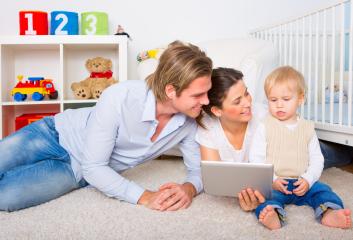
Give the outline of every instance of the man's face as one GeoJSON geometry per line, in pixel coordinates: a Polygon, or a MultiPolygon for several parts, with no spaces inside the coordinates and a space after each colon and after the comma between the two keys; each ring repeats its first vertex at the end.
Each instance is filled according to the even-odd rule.
{"type": "Polygon", "coordinates": [[[177,96],[175,90],[171,98],[172,105],[176,112],[180,112],[192,118],[196,118],[200,113],[203,105],[207,105],[209,102],[207,94],[211,87],[211,76],[204,76],[195,79],[188,87],[181,92],[180,96],[177,96]]]}

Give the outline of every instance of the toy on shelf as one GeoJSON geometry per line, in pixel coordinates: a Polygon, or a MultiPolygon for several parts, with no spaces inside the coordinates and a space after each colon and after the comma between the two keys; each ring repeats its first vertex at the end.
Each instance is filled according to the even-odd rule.
{"type": "Polygon", "coordinates": [[[137,61],[140,62],[141,62],[148,59],[152,58],[158,60],[165,49],[166,48],[154,48],[156,49],[152,49],[140,52],[137,57],[137,61]]]}
{"type": "Polygon", "coordinates": [[[15,118],[15,129],[16,131],[25,126],[31,123],[41,119],[47,116],[52,116],[58,113],[54,112],[51,112],[53,113],[37,113],[23,114],[15,118]]]}
{"type": "Polygon", "coordinates": [[[101,57],[95,57],[87,60],[85,65],[90,74],[90,76],[83,80],[79,82],[74,82],[70,85],[73,92],[75,98],[79,100],[94,98],[94,99],[98,99],[105,88],[109,87],[109,86],[118,82],[113,76],[113,72],[111,71],[112,67],[112,60],[101,57]]]}
{"type": "Polygon", "coordinates": [[[123,35],[127,36],[130,40],[132,40],[129,34],[125,32],[124,28],[120,25],[119,24],[116,32],[114,35],[123,35]]]}
{"type": "Polygon", "coordinates": [[[48,33],[48,15],[46,12],[40,11],[20,11],[19,13],[20,27],[20,35],[47,35],[48,33]]]}
{"type": "Polygon", "coordinates": [[[44,77],[29,77],[27,78],[29,79],[22,83],[23,75],[19,75],[18,77],[17,75],[18,82],[15,87],[11,90],[11,94],[14,98],[15,101],[23,101],[27,98],[27,94],[32,94],[32,100],[36,101],[40,101],[44,99],[45,95],[48,95],[50,99],[57,99],[58,97],[58,93],[54,86],[53,81],[50,79],[44,79],[44,77]]]}
{"type": "Polygon", "coordinates": [[[108,14],[104,12],[84,12],[82,13],[81,14],[81,34],[84,35],[108,35],[109,28],[108,19],[108,14]]]}

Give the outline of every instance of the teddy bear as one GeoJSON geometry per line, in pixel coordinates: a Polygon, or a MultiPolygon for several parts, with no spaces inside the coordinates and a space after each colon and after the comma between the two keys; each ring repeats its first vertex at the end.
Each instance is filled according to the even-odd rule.
{"type": "Polygon", "coordinates": [[[101,57],[95,57],[87,60],[85,65],[87,70],[90,72],[90,76],[84,80],[79,82],[75,82],[71,84],[71,88],[74,93],[75,99],[89,99],[91,98],[98,99],[105,88],[106,88],[113,84],[119,82],[113,78],[113,72],[111,71],[112,65],[112,60],[101,57]]]}

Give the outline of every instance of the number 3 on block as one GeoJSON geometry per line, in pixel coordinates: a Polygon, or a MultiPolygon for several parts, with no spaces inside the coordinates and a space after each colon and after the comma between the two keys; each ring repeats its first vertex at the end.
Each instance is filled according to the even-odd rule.
{"type": "Polygon", "coordinates": [[[86,13],[81,13],[81,34],[86,35],[107,35],[108,33],[108,16],[106,13],[102,12],[84,12],[86,13]]]}

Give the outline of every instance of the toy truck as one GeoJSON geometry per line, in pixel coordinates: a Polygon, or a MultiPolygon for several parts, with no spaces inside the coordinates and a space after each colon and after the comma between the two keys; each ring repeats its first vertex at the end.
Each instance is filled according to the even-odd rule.
{"type": "Polygon", "coordinates": [[[17,76],[18,82],[15,87],[11,90],[11,94],[13,97],[15,101],[24,101],[27,97],[28,94],[32,94],[32,100],[36,101],[40,101],[44,99],[45,95],[48,95],[50,99],[57,99],[58,97],[58,93],[54,86],[53,81],[50,79],[46,79],[43,77],[28,77],[28,81],[22,82],[23,76],[21,75],[17,76]]]}

